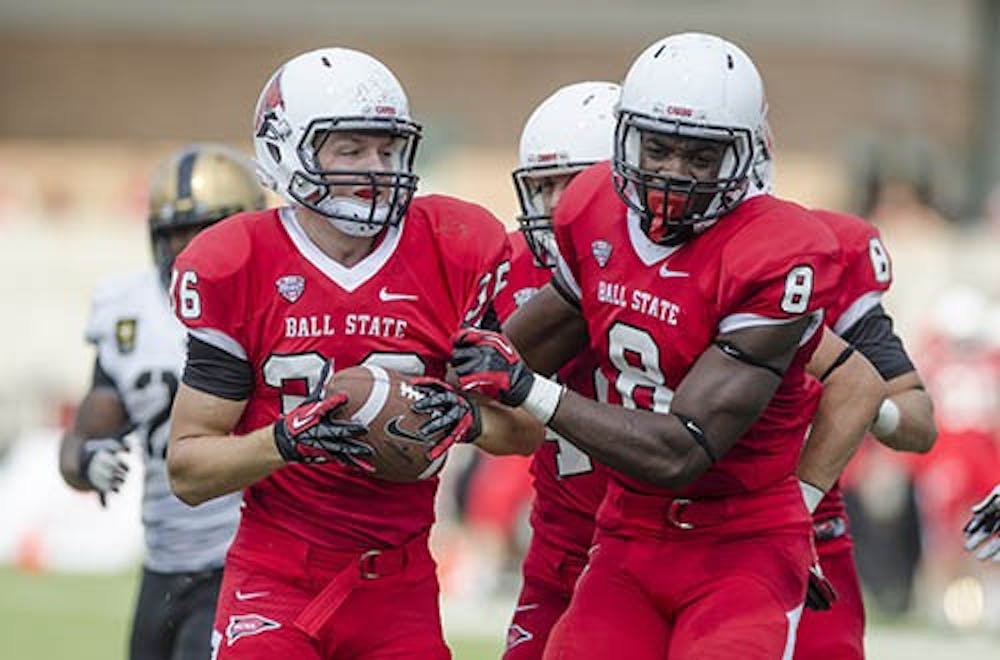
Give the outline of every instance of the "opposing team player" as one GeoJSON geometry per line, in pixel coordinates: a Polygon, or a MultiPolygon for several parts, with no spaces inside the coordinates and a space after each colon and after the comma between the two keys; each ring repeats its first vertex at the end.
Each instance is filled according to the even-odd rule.
{"type": "Polygon", "coordinates": [[[166,288],[174,258],[199,231],[229,215],[264,208],[264,194],[247,159],[226,147],[205,144],[187,147],[162,162],[152,178],[148,214],[156,268],[132,277],[112,279],[96,290],[86,337],[98,349],[91,388],[79,406],[73,426],[61,442],[60,467],[66,483],[76,488],[96,490],[102,499],[117,491],[126,476],[122,435],[133,429],[140,440],[145,466],[143,517],[146,550],[142,580],[133,623],[130,654],[132,659],[193,660],[207,657],[225,553],[237,528],[240,499],[238,493],[192,508],[178,500],[169,489],[166,465],[170,407],[181,375],[186,331],[171,314],[166,288]]]}
{"type": "MultiPolygon", "coordinates": [[[[621,91],[618,85],[607,82],[582,82],[562,87],[543,101],[531,114],[522,132],[519,150],[519,167],[512,173],[520,204],[519,231],[511,234],[512,265],[507,287],[496,296],[497,313],[503,321],[551,279],[557,252],[552,226],[552,214],[570,180],[592,164],[611,159],[614,128],[614,107],[621,91]]],[[[608,481],[603,467],[565,439],[550,431],[547,442],[534,454],[530,469],[534,479],[535,498],[531,510],[532,541],[523,564],[523,585],[507,637],[506,660],[541,659],[551,628],[569,604],[575,582],[586,563],[594,531],[594,519],[608,481]]],[[[596,398],[598,389],[608,389],[591,353],[582,353],[559,371],[559,381],[584,396],[596,398]]]]}
{"type": "MultiPolygon", "coordinates": [[[[415,197],[417,178],[412,168],[421,129],[410,117],[406,95],[396,77],[379,61],[354,49],[326,48],[299,55],[282,66],[265,85],[257,104],[254,139],[260,173],[291,205],[277,210],[235,216],[199,236],[177,260],[172,285],[177,315],[189,328],[188,361],[174,408],[169,463],[172,486],[185,501],[198,502],[245,488],[243,517],[226,565],[213,638],[216,658],[448,658],[442,635],[434,563],[427,548],[437,478],[407,484],[379,481],[365,472],[365,425],[334,417],[346,395],[324,392],[324,371],[363,364],[436,379],[444,376],[454,331],[492,314],[490,302],[509,270],[509,248],[502,224],[481,207],[443,196],[415,197]]],[[[437,415],[422,432],[429,438],[443,428],[451,432],[434,451],[454,441],[487,443],[504,436],[490,432],[490,407],[483,405],[481,427],[475,406],[440,381],[430,379],[426,402],[437,415]]],[[[537,434],[518,428],[507,437],[526,442],[525,454],[542,441],[541,427],[531,418],[537,434]]]]}
{"type": "MultiPolygon", "coordinates": [[[[810,521],[794,471],[819,390],[808,383],[804,368],[820,339],[822,311],[832,300],[842,268],[835,238],[803,208],[766,195],[754,167],[764,148],[766,106],[760,77],[750,59],[736,46],[710,35],[682,34],[658,41],[639,56],[624,80],[618,114],[613,165],[598,164],[574,178],[554,214],[560,257],[555,278],[504,325],[512,341],[494,333],[468,329],[457,335],[454,363],[465,386],[525,410],[611,468],[607,493],[598,513],[594,548],[567,612],[552,631],[545,658],[772,658],[790,654],[813,554],[810,521]],[[525,362],[548,374],[589,343],[609,384],[610,404],[593,402],[530,370],[510,342],[525,350],[525,362]]],[[[843,411],[841,421],[858,437],[874,415],[885,391],[874,370],[856,384],[869,395],[843,411]]]]}
{"type": "MultiPolygon", "coordinates": [[[[932,403],[900,338],[893,332],[893,321],[881,304],[881,298],[892,282],[891,261],[877,228],[860,218],[830,211],[814,211],[813,215],[822,221],[837,238],[844,256],[845,267],[839,294],[827,310],[826,324],[872,363],[886,382],[887,395],[870,430],[880,442],[899,451],[924,452],[931,450],[936,434],[932,403]]],[[[800,624],[794,657],[802,659],[834,657],[849,660],[863,658],[864,610],[845,505],[839,485],[834,485],[818,504],[813,514],[816,547],[822,568],[837,594],[837,600],[828,607],[811,608],[805,612],[800,624]]]]}

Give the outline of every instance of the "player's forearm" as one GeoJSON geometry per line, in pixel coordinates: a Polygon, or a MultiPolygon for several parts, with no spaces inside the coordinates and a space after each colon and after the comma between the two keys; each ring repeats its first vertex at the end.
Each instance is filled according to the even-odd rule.
{"type": "Polygon", "coordinates": [[[884,382],[872,366],[859,354],[855,353],[832,373],[824,384],[824,389],[818,410],[799,462],[798,475],[800,479],[824,491],[832,487],[862,440],[886,393],[884,382]]]}
{"type": "Polygon", "coordinates": [[[76,430],[69,430],[64,436],[61,443],[59,454],[59,467],[63,480],[71,487],[77,490],[91,490],[91,487],[80,472],[80,455],[84,439],[76,430]]]}
{"type": "Polygon", "coordinates": [[[517,310],[503,325],[503,331],[521,354],[526,364],[533,370],[544,375],[552,375],[588,345],[589,341],[585,322],[578,309],[572,306],[549,284],[542,288],[524,305],[517,310]]]}
{"type": "Polygon", "coordinates": [[[890,394],[889,401],[897,408],[898,420],[892,432],[880,434],[876,432],[880,426],[873,427],[873,432],[881,443],[895,450],[922,453],[928,452],[933,446],[937,436],[937,428],[934,420],[932,399],[923,389],[910,389],[890,394]]]}
{"type": "Polygon", "coordinates": [[[273,427],[269,425],[243,436],[227,435],[184,436],[172,438],[168,449],[168,469],[172,489],[179,499],[190,505],[195,505],[226,494],[242,490],[263,478],[285,464],[274,443],[273,427]]]}
{"type": "Polygon", "coordinates": [[[80,462],[83,445],[89,438],[118,437],[127,430],[128,416],[123,403],[116,390],[109,387],[96,387],[91,389],[79,404],[72,426],[62,438],[59,454],[59,468],[64,481],[71,487],[78,490],[89,490],[93,489],[81,472],[80,462]]]}
{"type": "Polygon", "coordinates": [[[677,489],[685,486],[711,466],[704,452],[694,441],[677,417],[641,410],[631,410],[590,400],[571,391],[565,391],[555,414],[548,426],[597,460],[622,473],[657,487],[677,489]]]}
{"type": "Polygon", "coordinates": [[[482,433],[473,443],[481,449],[493,455],[530,455],[540,447],[545,438],[545,427],[523,410],[509,408],[481,397],[477,397],[480,406],[482,433]]]}

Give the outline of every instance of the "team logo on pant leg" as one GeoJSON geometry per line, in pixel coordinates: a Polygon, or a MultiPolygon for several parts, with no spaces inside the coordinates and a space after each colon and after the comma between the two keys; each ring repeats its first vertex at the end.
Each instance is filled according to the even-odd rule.
{"type": "Polygon", "coordinates": [[[520,644],[525,643],[533,639],[533,634],[528,631],[518,624],[513,622],[508,628],[506,640],[506,651],[520,644]]]}
{"type": "Polygon", "coordinates": [[[248,614],[230,616],[228,625],[226,631],[227,645],[232,646],[239,638],[247,636],[255,635],[280,628],[282,624],[257,614],[248,614]]]}

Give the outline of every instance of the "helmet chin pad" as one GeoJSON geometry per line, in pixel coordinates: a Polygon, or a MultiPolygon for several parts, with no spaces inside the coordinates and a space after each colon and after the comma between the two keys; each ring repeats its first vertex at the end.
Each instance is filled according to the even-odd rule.
{"type": "Polygon", "coordinates": [[[376,235],[388,225],[389,209],[388,205],[375,203],[375,201],[363,202],[354,198],[338,196],[328,197],[316,203],[316,209],[328,218],[332,225],[344,234],[357,237],[371,237],[376,235]]]}
{"type": "MultiPolygon", "coordinates": [[[[675,245],[690,239],[698,232],[693,229],[698,226],[686,221],[693,211],[700,213],[711,203],[712,196],[704,193],[671,191],[653,188],[645,191],[647,213],[643,214],[644,218],[643,226],[646,234],[654,242],[666,245],[675,245]]],[[[712,221],[699,223],[704,229],[712,221]]]]}

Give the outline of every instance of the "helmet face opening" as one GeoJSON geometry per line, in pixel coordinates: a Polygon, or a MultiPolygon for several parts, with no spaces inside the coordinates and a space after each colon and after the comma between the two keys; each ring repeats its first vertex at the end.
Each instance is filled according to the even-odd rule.
{"type": "Polygon", "coordinates": [[[418,177],[413,173],[413,165],[421,133],[421,127],[412,121],[396,119],[375,119],[363,117],[315,119],[304,132],[295,151],[303,168],[294,172],[289,183],[288,194],[305,207],[328,218],[373,227],[398,226],[417,188],[418,177]],[[326,168],[321,163],[321,152],[326,144],[339,135],[379,138],[389,138],[386,170],[326,168]]]}
{"type": "Polygon", "coordinates": [[[155,225],[151,227],[151,239],[154,261],[164,286],[168,285],[174,261],[180,253],[198,232],[227,217],[249,209],[234,208],[221,210],[214,217],[204,216],[199,220],[192,219],[182,224],[171,224],[158,229],[155,225]]]}
{"type": "Polygon", "coordinates": [[[557,251],[553,229],[552,219],[554,210],[552,187],[557,186],[563,189],[573,177],[596,162],[585,162],[559,163],[548,165],[532,165],[516,169],[512,174],[521,212],[517,218],[517,222],[538,267],[555,268],[557,264],[557,251]]]}
{"type": "Polygon", "coordinates": [[[735,208],[747,193],[747,177],[752,161],[752,136],[750,130],[736,127],[706,125],[675,120],[665,120],[633,112],[621,111],[616,129],[613,165],[615,188],[621,198],[639,217],[642,228],[652,241],[666,245],[676,245],[690,239],[701,225],[712,222],[735,208]],[[644,137],[651,137],[686,141],[711,143],[722,149],[716,173],[709,176],[688,176],[669,172],[666,168],[650,169],[646,164],[659,158],[646,153],[649,147],[644,137]]]}

